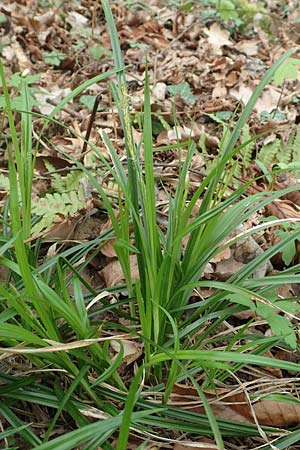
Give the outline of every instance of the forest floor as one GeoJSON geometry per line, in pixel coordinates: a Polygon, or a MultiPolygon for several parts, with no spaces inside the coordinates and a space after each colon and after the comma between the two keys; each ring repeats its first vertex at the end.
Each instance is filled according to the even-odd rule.
{"type": "MultiPolygon", "coordinates": [[[[189,175],[190,188],[193,193],[210,170],[228,129],[232,128],[243,108],[268,69],[286,50],[300,46],[300,4],[297,0],[252,2],[230,9],[218,10],[216,1],[183,2],[172,0],[152,0],[137,2],[129,1],[111,2],[125,64],[134,139],[137,145],[142,137],[145,73],[147,62],[150,84],[155,177],[163,181],[169,192],[173,192],[178,182],[178,168],[181,163],[175,143],[193,139],[198,151],[192,159],[189,175]]],[[[37,141],[42,127],[42,115],[49,116],[62,99],[87,81],[114,68],[110,39],[101,3],[93,0],[71,1],[45,0],[2,0],[0,7],[0,48],[13,107],[18,109],[20,100],[19,81],[25,78],[34,104],[33,134],[37,141]]],[[[53,192],[62,192],[64,182],[66,190],[78,190],[82,183],[77,175],[76,160],[88,168],[100,162],[81,142],[86,137],[109,160],[108,151],[102,140],[103,130],[109,136],[121,160],[125,162],[124,136],[108,83],[106,79],[89,86],[66,104],[55,118],[62,124],[50,123],[43,134],[36,157],[33,190],[33,203],[41,220],[33,226],[31,240],[41,238],[41,261],[50,253],[78,243],[92,240],[111,227],[111,222],[89,183],[84,186],[86,197],[75,206],[67,215],[63,213],[65,205],[54,204],[53,192]],[[92,113],[96,99],[100,99],[96,114],[92,113]]],[[[273,83],[267,86],[254,108],[241,138],[244,143],[253,136],[260,136],[235,157],[228,175],[228,190],[233,191],[251,179],[261,176],[250,188],[251,193],[288,188],[299,182],[300,160],[300,78],[296,64],[284,66],[273,83]],[[270,176],[271,168],[285,166],[286,172],[270,176]],[[288,169],[299,166],[292,174],[288,169]]],[[[228,248],[209,262],[203,273],[203,279],[226,281],[259,253],[276,244],[288,229],[280,230],[273,228],[241,241],[238,247],[228,248]]],[[[124,277],[113,245],[115,241],[109,241],[84,269],[82,276],[95,290],[110,289],[123,283],[124,277]]],[[[296,191],[260,211],[243,225],[242,231],[257,225],[263,217],[300,218],[300,193],[296,191]]],[[[276,254],[269,263],[261,268],[258,277],[274,274],[300,263],[299,242],[296,238],[285,252],[276,254]]],[[[5,181],[8,171],[7,143],[10,139],[6,118],[2,117],[0,157],[0,199],[4,206],[9,190],[5,181]]],[[[300,408],[295,406],[291,414],[298,419],[288,421],[286,409],[278,410],[274,400],[274,412],[263,424],[283,428],[300,423],[300,408]]],[[[157,197],[161,226],[165,226],[168,209],[168,193],[158,182],[157,197]]],[[[247,422],[247,413],[229,406],[215,412],[221,418],[247,422]]],[[[281,389],[289,375],[279,369],[265,368],[264,375],[272,377],[281,389]]],[[[228,448],[254,448],[262,442],[261,438],[240,441],[229,439],[228,448]]],[[[277,293],[284,298],[296,298],[299,294],[299,284],[287,283],[277,293]]],[[[299,355],[281,349],[268,356],[298,363],[299,355]]],[[[113,198],[118,189],[104,170],[102,176],[104,188],[113,198]]],[[[238,327],[247,320],[256,318],[251,310],[247,316],[237,314],[232,325],[238,327]]],[[[141,357],[141,349],[137,346],[128,350],[130,365],[141,357]]],[[[257,333],[270,333],[269,326],[257,324],[257,333]]],[[[205,442],[213,448],[214,441],[204,438],[196,448],[203,448],[205,442]]],[[[1,266],[0,279],[6,280],[8,269],[1,266]]],[[[161,448],[187,449],[191,447],[178,444],[161,448]]],[[[133,279],[137,274],[137,264],[133,261],[131,269],[133,279]]],[[[175,391],[178,403],[184,394],[179,387],[175,391]]],[[[133,441],[127,448],[137,448],[137,442],[133,441]]],[[[4,98],[0,96],[0,106],[4,107],[4,98]]],[[[299,378],[292,381],[299,386],[299,378]]]]}

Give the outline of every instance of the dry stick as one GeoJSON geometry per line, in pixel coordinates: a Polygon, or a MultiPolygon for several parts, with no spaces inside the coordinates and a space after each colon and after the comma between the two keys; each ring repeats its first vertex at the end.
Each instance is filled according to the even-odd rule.
{"type": "Polygon", "coordinates": [[[92,126],[95,119],[96,113],[102,96],[100,93],[95,99],[95,100],[92,112],[89,120],[88,125],[86,132],[85,138],[83,144],[80,160],[78,160],[82,163],[83,163],[83,159],[87,149],[87,146],[91,132],[92,126]]]}
{"type": "Polygon", "coordinates": [[[192,23],[188,26],[183,29],[168,45],[155,55],[158,56],[163,55],[166,51],[170,50],[170,49],[173,45],[175,43],[179,40],[189,31],[197,24],[197,22],[203,21],[198,19],[195,20],[195,18],[192,23]]]}
{"type": "MultiPolygon", "coordinates": [[[[67,106],[62,107],[64,108],[60,108],[64,111],[70,115],[77,119],[81,119],[82,117],[83,116],[79,113],[75,111],[67,106]]],[[[48,103],[54,106],[56,106],[60,103],[58,101],[50,98],[49,98],[45,101],[48,103]]]]}
{"type": "MultiPolygon", "coordinates": [[[[77,171],[81,171],[81,167],[75,166],[73,167],[66,167],[57,169],[52,171],[44,172],[39,172],[39,175],[46,178],[54,174],[61,173],[77,171]]],[[[178,164],[158,163],[154,163],[153,166],[155,167],[159,167],[178,168],[178,164]]],[[[203,178],[207,176],[207,174],[194,169],[189,168],[188,171],[203,178]]],[[[86,170],[96,170],[105,167],[104,163],[99,165],[86,167],[86,170]]],[[[246,180],[236,176],[234,176],[234,178],[242,183],[246,183],[246,180]]],[[[259,189],[253,186],[252,188],[258,192],[261,192],[261,189],[259,189]]],[[[237,190],[234,187],[230,186],[227,187],[233,191],[237,190]]],[[[122,164],[125,165],[127,164],[126,161],[122,161],[122,164]]]]}

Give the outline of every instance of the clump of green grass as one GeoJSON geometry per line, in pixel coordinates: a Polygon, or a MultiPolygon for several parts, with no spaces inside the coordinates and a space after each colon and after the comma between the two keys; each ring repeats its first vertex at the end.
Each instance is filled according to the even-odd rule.
{"type": "MultiPolygon", "coordinates": [[[[232,132],[229,131],[216,163],[193,195],[189,193],[188,171],[191,160],[196,151],[195,144],[191,141],[184,155],[179,144],[180,167],[177,187],[174,195],[169,194],[168,224],[165,231],[158,224],[156,206],[149,82],[146,72],[144,109],[143,140],[138,147],[133,139],[123,62],[114,21],[107,0],[101,0],[111,37],[116,70],[106,73],[102,78],[117,74],[117,82],[110,85],[123,127],[127,156],[127,171],[123,167],[109,137],[103,133],[103,140],[111,155],[112,164],[108,163],[94,146],[90,147],[103,162],[119,187],[118,216],[97,178],[78,163],[98,191],[112,222],[112,229],[90,242],[77,245],[39,264],[39,245],[27,243],[32,225],[31,193],[35,152],[32,141],[32,110],[26,82],[22,88],[21,143],[18,139],[2,65],[0,71],[12,141],[9,151],[10,187],[9,202],[4,211],[2,244],[0,262],[9,269],[9,283],[0,285],[2,355],[22,355],[22,361],[33,368],[27,373],[26,368],[16,377],[7,364],[1,376],[0,393],[4,400],[0,407],[1,414],[10,425],[1,435],[9,443],[12,436],[19,435],[29,447],[41,450],[70,450],[84,444],[85,450],[112,449],[113,435],[118,432],[117,450],[126,450],[131,427],[143,436],[157,427],[204,435],[213,435],[219,450],[224,448],[223,438],[227,436],[256,436],[260,433],[255,426],[216,420],[203,391],[217,380],[223,381],[247,364],[298,371],[300,365],[260,356],[275,344],[296,349],[296,339],[293,327],[285,317],[276,315],[276,311],[296,312],[297,307],[292,300],[278,300],[274,295],[274,288],[289,281],[300,282],[299,267],[290,268],[287,272],[259,279],[251,278],[256,269],[285,247],[295,236],[296,231],[249,263],[226,282],[200,280],[202,272],[207,263],[229,244],[222,244],[237,227],[271,201],[296,188],[272,193],[260,193],[246,198],[246,184],[225,198],[224,173],[233,156],[241,149],[236,143],[256,101],[264,88],[272,79],[278,67],[292,54],[293,50],[288,51],[269,69],[241,114],[232,132]],[[115,247],[125,278],[125,286],[114,289],[126,298],[113,304],[105,301],[93,311],[87,307],[99,294],[81,278],[81,271],[98,251],[99,245],[112,237],[116,239],[115,247]],[[217,327],[235,313],[251,308],[271,325],[273,337],[255,336],[245,326],[241,333],[227,337],[226,351],[218,351],[217,327]],[[168,407],[168,401],[174,385],[177,381],[193,383],[206,410],[206,416],[168,407]],[[119,374],[123,356],[122,340],[129,335],[139,339],[144,344],[144,360],[137,369],[128,388],[119,374]],[[55,410],[43,436],[39,436],[24,418],[20,419],[15,409],[24,404],[55,410]],[[100,316],[111,309],[118,315],[124,303],[130,304],[131,328],[116,323],[103,323],[100,316]],[[189,305],[194,288],[211,287],[215,292],[208,298],[189,305]],[[56,426],[66,415],[74,430],[55,437],[56,426]],[[139,272],[138,282],[131,279],[130,254],[136,254],[139,272]],[[109,350],[109,339],[120,340],[120,353],[113,360],[109,350]],[[160,405],[148,399],[156,391],[163,399],[160,405]],[[197,216],[192,218],[196,203],[201,197],[201,204],[197,216]],[[187,235],[189,240],[184,251],[183,241],[187,235]],[[247,331],[247,343],[242,342],[247,331]],[[110,336],[105,336],[102,331],[110,332],[110,336]],[[89,293],[83,294],[83,285],[89,293]]],[[[76,89],[53,110],[44,127],[68,101],[94,82],[99,81],[99,76],[76,89]]],[[[284,448],[299,439],[299,433],[295,432],[278,442],[278,448],[284,448]]],[[[232,243],[244,238],[246,234],[235,238],[232,243]]],[[[270,224],[263,223],[260,228],[266,228],[270,224]]]]}

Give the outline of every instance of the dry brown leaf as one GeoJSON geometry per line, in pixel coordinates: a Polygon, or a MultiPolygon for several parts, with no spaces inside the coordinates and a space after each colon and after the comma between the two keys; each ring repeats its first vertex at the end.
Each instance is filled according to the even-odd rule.
{"type": "MultiPolygon", "coordinates": [[[[102,254],[110,258],[114,258],[117,257],[116,250],[115,252],[114,246],[116,242],[116,239],[112,239],[106,242],[101,249],[102,254]]],[[[102,231],[103,233],[103,230],[102,231]]]]}
{"type": "MultiPolygon", "coordinates": [[[[247,396],[243,393],[237,393],[231,394],[230,388],[226,389],[206,390],[205,394],[211,405],[213,411],[216,417],[246,423],[253,423],[252,411],[247,399],[247,396]]],[[[298,425],[300,422],[300,405],[295,398],[295,403],[280,401],[262,399],[253,403],[252,407],[256,418],[260,425],[264,425],[280,427],[289,427],[298,425]]],[[[171,395],[171,403],[182,409],[203,414],[205,412],[195,388],[188,386],[176,384],[171,395]]]]}
{"type": "Polygon", "coordinates": [[[154,19],[151,19],[139,26],[134,30],[130,29],[131,39],[135,39],[137,41],[142,40],[156,49],[161,50],[168,46],[169,42],[163,35],[164,28],[154,19]]]}
{"type": "Polygon", "coordinates": [[[251,318],[257,317],[255,311],[251,310],[244,310],[246,311],[241,311],[233,314],[233,316],[241,320],[249,320],[251,318]]]}
{"type": "MultiPolygon", "coordinates": [[[[143,137],[143,134],[137,130],[133,127],[132,126],[132,131],[133,139],[136,145],[139,146],[142,141],[143,137]]],[[[140,150],[140,154],[142,154],[141,152],[140,150]]]]}
{"type": "MultiPolygon", "coordinates": [[[[114,260],[109,263],[102,269],[101,274],[105,282],[107,287],[111,287],[122,283],[125,279],[122,271],[121,266],[118,260],[114,260]]],[[[139,278],[139,275],[136,255],[130,255],[131,277],[133,281],[139,278]]]]}
{"type": "Polygon", "coordinates": [[[223,98],[226,96],[227,92],[227,90],[225,86],[221,82],[217,82],[212,92],[212,97],[213,99],[218,98],[223,98]]]}
{"type": "MultiPolygon", "coordinates": [[[[64,97],[68,95],[71,91],[69,88],[63,89],[62,89],[55,85],[51,85],[51,92],[44,90],[39,90],[39,91],[36,95],[36,97],[39,103],[39,108],[41,113],[47,115],[51,113],[55,106],[54,105],[59,103],[64,97]],[[48,102],[52,100],[52,103],[48,102]]],[[[48,88],[49,89],[50,85],[48,88]]]]}
{"type": "Polygon", "coordinates": [[[253,407],[256,417],[258,421],[261,425],[265,425],[279,427],[288,427],[295,426],[300,424],[300,403],[293,403],[280,401],[268,400],[264,399],[254,403],[253,407]]]}
{"type": "Polygon", "coordinates": [[[271,132],[269,133],[273,133],[264,138],[263,141],[262,141],[264,145],[274,142],[277,137],[275,133],[272,132],[275,130],[277,130],[279,125],[278,122],[272,121],[274,120],[269,120],[269,121],[263,124],[259,124],[259,125],[255,127],[255,133],[257,134],[271,132]]]}
{"type": "Polygon", "coordinates": [[[155,100],[162,101],[165,99],[167,92],[167,86],[166,84],[162,82],[157,82],[159,83],[156,83],[151,93],[155,100]]]}
{"type": "MultiPolygon", "coordinates": [[[[267,215],[275,216],[279,218],[279,219],[292,218],[290,219],[296,218],[300,218],[300,212],[295,209],[290,203],[283,200],[275,200],[266,206],[267,215]]],[[[293,222],[292,219],[291,222],[293,222]]]]}
{"type": "Polygon", "coordinates": [[[45,29],[45,28],[44,24],[40,21],[39,21],[32,17],[26,16],[15,16],[14,18],[15,24],[21,26],[25,28],[30,32],[36,32],[34,33],[40,32],[45,29]]]}
{"type": "MultiPolygon", "coordinates": [[[[101,248],[101,250],[102,254],[110,258],[114,258],[117,257],[116,250],[115,252],[114,246],[116,242],[116,239],[109,239],[101,248]]],[[[108,218],[106,222],[102,225],[101,232],[102,233],[106,232],[107,231],[112,228],[112,223],[110,218],[108,218]]],[[[133,230],[133,226],[131,224],[130,229],[131,232],[133,230]]],[[[118,217],[118,212],[116,212],[116,217],[118,217]]]]}
{"type": "Polygon", "coordinates": [[[229,59],[228,58],[224,56],[219,56],[221,57],[217,57],[212,63],[210,67],[212,71],[220,71],[220,75],[222,75],[222,80],[224,77],[224,72],[226,69],[227,68],[229,59]]]}
{"type": "Polygon", "coordinates": [[[235,107],[232,103],[227,102],[224,98],[216,98],[218,99],[213,99],[206,102],[203,106],[203,112],[210,113],[212,113],[220,111],[232,111],[236,108],[235,107]]]}
{"type": "Polygon", "coordinates": [[[45,232],[44,237],[47,240],[64,240],[73,239],[73,234],[76,226],[80,217],[79,213],[72,217],[68,216],[66,217],[62,217],[59,215],[57,215],[54,223],[50,230],[45,232]]]}
{"type": "MultiPolygon", "coordinates": [[[[110,258],[114,258],[118,256],[117,255],[114,248],[114,244],[116,243],[116,239],[111,239],[108,241],[101,247],[101,250],[102,254],[110,258]]],[[[106,222],[103,225],[101,231],[102,234],[112,228],[112,223],[110,218],[108,218],[106,222]]]]}
{"type": "MultiPolygon", "coordinates": [[[[263,366],[262,369],[273,376],[274,377],[279,378],[283,378],[283,375],[281,369],[274,367],[269,367],[263,366]]],[[[274,359],[274,356],[270,350],[264,352],[262,356],[274,359]]]]}
{"type": "MultiPolygon", "coordinates": [[[[157,145],[166,145],[171,143],[175,143],[179,141],[185,141],[191,138],[197,142],[201,136],[205,131],[203,126],[196,123],[190,128],[185,126],[178,126],[168,130],[164,130],[158,135],[157,140],[157,145]]],[[[202,158],[202,166],[204,165],[204,161],[202,158]]],[[[207,136],[206,139],[207,141],[207,136]]]]}
{"type": "MultiPolygon", "coordinates": [[[[230,389],[225,389],[221,390],[205,390],[205,394],[208,400],[215,416],[219,418],[231,420],[242,423],[246,423],[253,422],[251,410],[246,397],[244,393],[236,394],[231,394],[230,389]]],[[[195,388],[188,386],[176,384],[173,389],[173,393],[171,397],[171,405],[174,405],[179,408],[196,413],[205,414],[205,410],[200,400],[197,392],[195,388]]]]}
{"type": "Polygon", "coordinates": [[[220,260],[216,265],[215,272],[215,277],[216,277],[220,280],[226,280],[231,277],[234,273],[238,272],[241,268],[243,268],[245,264],[236,260],[233,256],[231,258],[225,259],[220,260]]]}
{"type": "MultiPolygon", "coordinates": [[[[278,89],[271,86],[269,86],[264,90],[262,95],[256,103],[254,108],[258,114],[259,114],[265,111],[267,112],[271,112],[278,107],[278,103],[280,99],[281,95],[280,91],[278,89]]],[[[237,88],[231,90],[230,94],[238,100],[243,102],[243,104],[246,104],[250,98],[256,87],[256,83],[250,82],[248,85],[242,84],[237,88]]]]}
{"type": "Polygon", "coordinates": [[[123,358],[123,362],[125,362],[127,366],[128,365],[135,361],[142,355],[143,351],[141,344],[137,342],[132,341],[124,339],[120,340],[114,340],[110,341],[110,344],[112,348],[116,353],[120,353],[121,344],[123,347],[124,351],[123,358]]]}
{"type": "Polygon", "coordinates": [[[87,215],[87,217],[82,220],[78,223],[74,232],[73,239],[79,241],[85,241],[94,239],[101,234],[102,230],[103,222],[100,217],[94,217],[87,215]]]}
{"type": "Polygon", "coordinates": [[[48,156],[50,155],[45,156],[40,154],[36,157],[35,162],[35,170],[44,173],[49,171],[46,167],[45,162],[49,162],[54,168],[55,170],[59,169],[63,169],[66,168],[66,173],[61,172],[65,175],[68,173],[68,168],[70,168],[71,164],[70,162],[66,160],[59,157],[53,156],[48,156]]]}
{"type": "Polygon", "coordinates": [[[88,18],[81,14],[75,11],[70,11],[67,15],[66,20],[65,18],[66,21],[71,27],[72,28],[76,30],[77,29],[85,28],[88,26],[88,22],[89,22],[88,18]]]}
{"type": "Polygon", "coordinates": [[[0,282],[4,284],[5,285],[6,285],[6,281],[7,283],[9,273],[10,273],[8,268],[5,266],[1,264],[0,265],[0,282]]]}
{"type": "Polygon", "coordinates": [[[52,143],[60,150],[61,150],[67,154],[70,154],[73,159],[74,157],[79,159],[81,156],[82,148],[82,144],[77,137],[75,138],[66,137],[59,135],[57,135],[52,138],[52,143]]]}
{"type": "Polygon", "coordinates": [[[41,15],[38,15],[34,16],[34,20],[40,23],[49,27],[53,23],[55,18],[55,14],[54,11],[50,10],[45,13],[41,15]]]}
{"type": "Polygon", "coordinates": [[[279,297],[287,299],[288,298],[293,298],[296,296],[297,296],[294,289],[292,284],[290,283],[291,284],[287,284],[280,286],[279,285],[276,289],[276,291],[279,297]]]}
{"type": "Polygon", "coordinates": [[[14,52],[15,55],[18,63],[18,67],[20,72],[24,72],[26,70],[31,70],[32,64],[30,60],[25,53],[18,41],[11,43],[11,47],[14,52]]]}
{"type": "Polygon", "coordinates": [[[223,260],[225,259],[229,259],[231,256],[231,249],[227,247],[228,248],[226,248],[220,252],[214,257],[210,260],[210,263],[218,263],[223,260]]]}
{"type": "Polygon", "coordinates": [[[231,87],[237,83],[239,77],[237,72],[235,71],[230,71],[227,76],[225,81],[225,85],[228,87],[231,87]]]}
{"type": "Polygon", "coordinates": [[[300,207],[300,185],[296,178],[293,174],[288,172],[284,172],[284,173],[279,174],[278,179],[274,185],[274,189],[279,190],[294,186],[299,186],[299,189],[282,196],[282,198],[288,200],[296,205],[300,207]]]}
{"type": "Polygon", "coordinates": [[[209,29],[204,29],[205,34],[208,36],[208,41],[211,46],[212,46],[213,50],[216,55],[222,55],[222,50],[221,48],[226,45],[227,46],[232,46],[233,44],[231,40],[229,39],[230,35],[228,31],[221,27],[219,23],[215,22],[216,23],[213,23],[209,29]]]}
{"type": "Polygon", "coordinates": [[[258,47],[259,41],[257,40],[241,40],[243,41],[239,41],[236,45],[236,48],[241,52],[245,54],[248,57],[257,55],[258,51],[258,47]]]}
{"type": "Polygon", "coordinates": [[[274,353],[274,358],[279,359],[285,361],[293,362],[295,363],[299,363],[300,359],[300,356],[298,352],[290,351],[289,351],[285,349],[276,349],[274,353]]]}

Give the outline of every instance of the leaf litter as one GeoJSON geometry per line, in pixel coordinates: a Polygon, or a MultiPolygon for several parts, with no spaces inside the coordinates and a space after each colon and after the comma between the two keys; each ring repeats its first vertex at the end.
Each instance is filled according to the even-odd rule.
{"type": "MultiPolygon", "coordinates": [[[[203,152],[193,160],[190,174],[191,188],[203,179],[222,139],[222,123],[246,103],[267,68],[288,48],[294,47],[299,41],[299,16],[294,1],[285,2],[291,9],[285,19],[279,2],[270,2],[271,33],[253,22],[248,24],[249,30],[232,31],[226,24],[213,18],[205,19],[205,9],[201,3],[193,5],[191,11],[178,8],[170,2],[151,0],[141,9],[138,4],[117,3],[112,5],[126,65],[136,142],[140,139],[141,108],[143,104],[143,84],[146,64],[148,60],[151,89],[151,107],[156,127],[153,131],[155,147],[192,138],[203,152]]],[[[86,80],[113,68],[109,38],[101,6],[93,1],[67,2],[59,6],[42,6],[43,2],[33,1],[12,2],[4,0],[1,5],[1,50],[12,97],[17,97],[12,75],[40,76],[30,85],[37,113],[48,115],[63,97],[86,80]]],[[[89,140],[110,160],[101,137],[101,129],[111,136],[121,160],[124,156],[124,139],[107,84],[102,82],[92,85],[59,113],[56,119],[77,132],[77,138],[55,123],[49,124],[41,139],[35,167],[36,180],[43,176],[44,182],[36,185],[34,201],[37,209],[47,219],[33,232],[44,237],[44,244],[89,241],[111,226],[87,179],[82,179],[74,186],[67,185],[56,199],[56,206],[46,197],[55,187],[52,172],[68,177],[75,169],[74,160],[81,159],[82,139],[86,132],[95,97],[100,94],[101,99],[89,140]],[[68,213],[60,206],[62,201],[70,206],[68,213]],[[48,205],[52,205],[52,216],[45,213],[48,205]],[[81,198],[75,195],[81,186],[84,191],[81,198]]],[[[300,409],[294,395],[300,380],[290,380],[281,372],[268,372],[266,368],[261,379],[259,373],[246,373],[243,387],[236,387],[236,380],[207,394],[216,417],[253,423],[255,417],[259,424],[280,427],[288,427],[300,424],[300,409]],[[254,390],[256,379],[263,383],[263,389],[254,390]],[[282,396],[288,392],[289,402],[282,396]]],[[[281,148],[287,144],[293,125],[299,118],[298,106],[300,95],[298,75],[291,80],[285,80],[282,86],[268,85],[256,105],[250,121],[251,134],[267,134],[254,143],[256,156],[266,146],[278,141],[281,148]]],[[[203,274],[204,279],[226,280],[258,254],[276,243],[279,238],[275,227],[264,233],[263,240],[256,236],[246,238],[238,244],[222,251],[212,259],[203,274]]],[[[114,241],[109,240],[102,248],[102,257],[91,261],[89,270],[101,277],[105,288],[110,288],[125,281],[113,247],[114,241]]],[[[178,161],[176,151],[155,152],[156,175],[170,191],[176,182],[178,161]]],[[[280,218],[299,218],[299,192],[295,192],[269,204],[260,214],[280,218]]],[[[186,385],[176,385],[170,403],[201,414],[204,410],[194,389],[186,385]]],[[[271,331],[252,310],[247,318],[236,315],[233,324],[228,323],[225,327],[239,327],[251,317],[253,332],[267,334],[271,331]]],[[[87,153],[82,160],[85,167],[98,168],[98,177],[113,194],[111,181],[97,156],[87,153]]],[[[260,267],[259,278],[285,268],[285,255],[276,254],[266,267],[260,267]]],[[[281,189],[300,182],[287,171],[271,181],[273,189],[281,189]]],[[[126,364],[131,364],[143,353],[135,342],[124,340],[126,364]]],[[[167,448],[216,448],[212,440],[187,441],[167,448]]],[[[263,174],[253,160],[242,168],[238,176],[245,182],[254,175],[263,174]]],[[[5,145],[7,125],[4,118],[0,160],[1,175],[7,175],[7,156],[5,145]]],[[[283,162],[275,157],[266,164],[290,164],[300,161],[291,151],[290,160],[283,162]]],[[[275,358],[287,359],[294,355],[282,349],[270,355],[275,358]]],[[[157,205],[166,204],[166,198],[158,183],[157,205]]],[[[259,180],[254,188],[259,191],[268,190],[269,183],[259,180]]],[[[35,137],[39,136],[41,121],[37,116],[33,121],[35,137]]],[[[1,203],[7,192],[5,179],[0,178],[1,203]]],[[[138,277],[136,258],[132,255],[132,278],[138,277]]],[[[289,264],[299,263],[298,248],[289,264]]],[[[113,350],[118,354],[120,345],[112,342],[113,350]]],[[[294,297],[293,285],[285,288],[294,297]]],[[[245,227],[256,225],[253,217],[245,227]]],[[[250,445],[256,446],[260,441],[254,438],[250,445]]],[[[8,275],[1,269],[1,280],[8,275]]],[[[280,297],[289,298],[287,291],[280,297]]],[[[163,216],[165,208],[158,211],[163,216]]]]}

